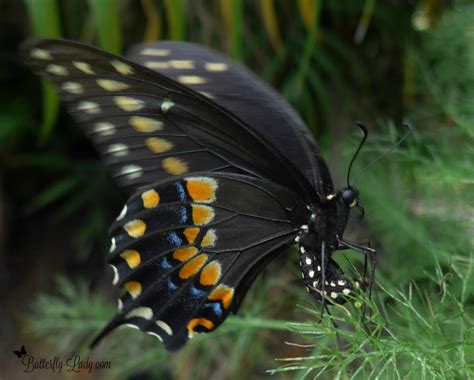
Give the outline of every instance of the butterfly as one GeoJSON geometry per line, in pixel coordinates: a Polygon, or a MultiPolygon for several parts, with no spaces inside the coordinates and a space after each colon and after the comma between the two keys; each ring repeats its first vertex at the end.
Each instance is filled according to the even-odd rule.
{"type": "Polygon", "coordinates": [[[22,345],[20,350],[19,351],[15,350],[13,352],[18,358],[22,358],[23,356],[27,354],[27,352],[24,345],[22,345]]]}
{"type": "Polygon", "coordinates": [[[111,245],[107,260],[114,272],[113,284],[123,289],[116,315],[94,341],[93,346],[115,328],[124,324],[142,330],[163,342],[167,350],[177,350],[196,334],[213,331],[231,314],[236,312],[256,277],[276,255],[297,243],[303,280],[310,294],[324,305],[331,303],[344,304],[360,283],[350,281],[332,257],[334,251],[351,248],[374,258],[375,250],[344,240],[343,235],[352,208],[363,211],[356,188],[349,186],[335,191],[328,168],[312,135],[295,111],[272,89],[247,69],[216,52],[192,43],[166,41],[137,45],[124,58],[72,41],[45,39],[28,41],[22,45],[22,55],[34,72],[46,77],[55,84],[68,111],[96,146],[115,181],[130,197],[110,229],[111,245]]]}

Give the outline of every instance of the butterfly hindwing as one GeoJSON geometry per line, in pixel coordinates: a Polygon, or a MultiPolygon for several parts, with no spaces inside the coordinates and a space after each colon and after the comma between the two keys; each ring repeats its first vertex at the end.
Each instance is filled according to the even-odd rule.
{"type": "Polygon", "coordinates": [[[134,45],[126,54],[129,59],[186,85],[208,97],[221,106],[233,113],[262,135],[294,165],[311,183],[320,196],[334,192],[330,174],[313,136],[299,116],[293,109],[275,90],[246,68],[216,51],[194,43],[178,41],[158,41],[134,45]]]}
{"type": "Polygon", "coordinates": [[[57,86],[70,113],[94,142],[118,183],[130,193],[141,187],[166,177],[201,171],[224,171],[241,173],[270,179],[310,197],[311,186],[293,165],[256,132],[232,114],[204,96],[175,81],[135,63],[91,47],[70,41],[53,40],[28,41],[23,47],[25,58],[35,71],[51,80],[57,86]]]}
{"type": "Polygon", "coordinates": [[[195,333],[213,331],[232,312],[236,311],[246,291],[257,275],[276,252],[292,244],[304,217],[304,207],[291,192],[264,180],[235,174],[213,173],[203,173],[166,180],[147,188],[132,196],[111,229],[113,241],[109,261],[115,272],[115,283],[125,290],[119,302],[119,313],[106,328],[101,336],[120,324],[130,324],[158,337],[169,350],[179,349],[195,333]]]}

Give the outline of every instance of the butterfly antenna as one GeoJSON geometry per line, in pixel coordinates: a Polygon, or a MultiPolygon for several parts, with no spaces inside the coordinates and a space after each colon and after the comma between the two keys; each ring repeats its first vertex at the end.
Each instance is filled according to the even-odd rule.
{"type": "MultiPolygon", "coordinates": [[[[353,181],[352,184],[354,184],[368,169],[388,155],[394,150],[402,143],[403,143],[413,130],[413,128],[410,124],[406,123],[401,124],[406,130],[405,134],[391,147],[385,152],[371,162],[364,168],[362,170],[353,181]]],[[[359,123],[358,126],[360,127],[359,123]]]]}
{"type": "Polygon", "coordinates": [[[347,186],[350,187],[350,177],[351,171],[353,164],[366,140],[368,136],[368,131],[367,129],[361,122],[357,121],[356,123],[357,127],[358,127],[363,131],[364,135],[360,143],[350,162],[347,174],[347,186]]]}

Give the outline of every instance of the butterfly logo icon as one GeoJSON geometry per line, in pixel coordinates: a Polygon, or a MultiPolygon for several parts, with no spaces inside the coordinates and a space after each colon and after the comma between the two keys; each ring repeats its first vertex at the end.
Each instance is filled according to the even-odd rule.
{"type": "Polygon", "coordinates": [[[27,352],[24,345],[22,345],[20,350],[19,351],[15,350],[13,352],[18,358],[22,358],[23,356],[27,354],[27,352]]]}

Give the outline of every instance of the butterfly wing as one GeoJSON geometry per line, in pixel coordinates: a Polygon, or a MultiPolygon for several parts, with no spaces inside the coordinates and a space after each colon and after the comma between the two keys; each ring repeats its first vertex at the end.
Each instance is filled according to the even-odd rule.
{"type": "Polygon", "coordinates": [[[175,81],[137,64],[86,45],[64,40],[33,40],[23,46],[24,57],[34,70],[50,79],[60,90],[61,96],[71,114],[89,136],[97,147],[118,183],[130,193],[161,178],[200,171],[223,171],[244,173],[261,178],[267,178],[297,191],[305,197],[311,197],[311,185],[293,165],[256,132],[232,114],[204,96],[175,81]]]}
{"type": "Polygon", "coordinates": [[[307,210],[295,194],[271,182],[253,177],[227,173],[202,173],[165,180],[144,189],[130,198],[115,224],[111,227],[112,243],[109,261],[115,272],[114,283],[126,290],[119,302],[119,312],[99,336],[94,344],[115,327],[125,324],[138,328],[160,339],[168,350],[177,350],[195,333],[212,331],[220,325],[230,313],[236,312],[247,290],[263,268],[278,252],[292,244],[300,226],[307,217],[307,210]]]}
{"type": "Polygon", "coordinates": [[[243,66],[230,60],[225,56],[208,48],[194,43],[173,41],[161,41],[134,45],[126,54],[129,59],[186,85],[210,98],[224,108],[229,110],[262,135],[307,177],[320,196],[333,193],[333,187],[330,174],[316,142],[305,124],[293,109],[276,91],[254,74],[243,66]]]}

